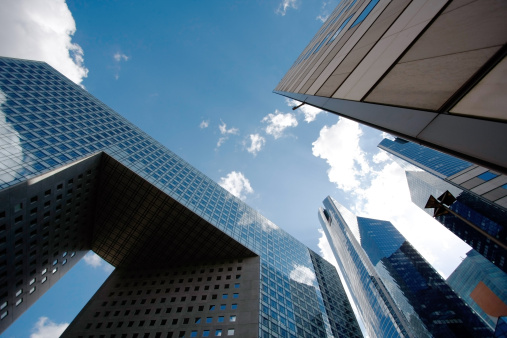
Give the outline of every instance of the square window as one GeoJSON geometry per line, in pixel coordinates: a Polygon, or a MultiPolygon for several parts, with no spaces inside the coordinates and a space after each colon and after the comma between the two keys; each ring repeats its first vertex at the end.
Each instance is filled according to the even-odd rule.
{"type": "Polygon", "coordinates": [[[230,336],[234,335],[235,330],[233,329],[228,329],[228,336],[230,336]]]}
{"type": "Polygon", "coordinates": [[[236,322],[236,315],[231,315],[230,318],[230,322],[236,322]]]}
{"type": "Polygon", "coordinates": [[[226,304],[221,304],[220,306],[220,310],[226,310],[226,304]]]}
{"type": "Polygon", "coordinates": [[[233,296],[233,298],[238,298],[239,296],[239,294],[238,293],[234,293],[233,296]]]}
{"type": "Polygon", "coordinates": [[[201,317],[196,317],[194,322],[195,324],[199,324],[201,321],[201,317]]]}
{"type": "Polygon", "coordinates": [[[215,310],[215,305],[210,305],[209,307],[209,311],[211,311],[215,310]]]}
{"type": "Polygon", "coordinates": [[[216,329],[215,334],[215,336],[222,336],[222,329],[216,329]]]}
{"type": "Polygon", "coordinates": [[[219,316],[218,319],[219,324],[220,323],[224,322],[224,316],[219,316]]]}
{"type": "Polygon", "coordinates": [[[237,309],[237,304],[232,304],[231,307],[231,309],[237,309]]]}
{"type": "Polygon", "coordinates": [[[197,337],[197,332],[198,331],[195,330],[191,331],[190,337],[197,337]]]}
{"type": "Polygon", "coordinates": [[[240,286],[240,284],[239,283],[235,283],[234,286],[234,288],[239,288],[240,286]]]}
{"type": "Polygon", "coordinates": [[[228,298],[228,294],[223,294],[222,297],[222,299],[227,299],[228,298]]]}
{"type": "Polygon", "coordinates": [[[212,317],[207,317],[206,319],[206,323],[212,323],[212,317]]]}
{"type": "Polygon", "coordinates": [[[209,330],[204,330],[202,334],[202,337],[208,337],[209,335],[209,330]]]}

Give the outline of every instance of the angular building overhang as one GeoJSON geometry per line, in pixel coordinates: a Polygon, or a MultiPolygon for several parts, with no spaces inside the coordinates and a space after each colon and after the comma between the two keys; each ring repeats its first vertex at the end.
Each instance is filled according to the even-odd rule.
{"type": "Polygon", "coordinates": [[[362,102],[297,93],[278,91],[274,90],[274,93],[300,101],[313,106],[405,139],[449,154],[505,174],[507,174],[507,156],[499,156],[499,154],[507,154],[507,124],[492,120],[480,119],[457,115],[362,102]]]}

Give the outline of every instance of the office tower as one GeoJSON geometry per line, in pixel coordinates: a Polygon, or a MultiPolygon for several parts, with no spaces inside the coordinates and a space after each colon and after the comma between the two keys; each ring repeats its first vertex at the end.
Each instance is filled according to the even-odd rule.
{"type": "Polygon", "coordinates": [[[507,274],[494,265],[474,250],[470,250],[462,262],[451,275],[447,278],[447,282],[451,287],[475,312],[479,314],[486,323],[494,330],[499,317],[507,316],[507,274]]]}
{"type": "Polygon", "coordinates": [[[396,229],[390,222],[360,217],[356,217],[332,198],[328,197],[324,201],[324,208],[319,209],[319,219],[337,260],[344,279],[352,294],[361,315],[366,316],[366,324],[375,323],[367,329],[370,336],[388,336],[370,317],[375,316],[384,317],[386,312],[371,312],[372,307],[384,300],[385,305],[390,304],[385,310],[398,319],[398,326],[406,336],[419,337],[483,337],[492,335],[492,330],[456,295],[445,281],[396,229]]]}
{"type": "Polygon", "coordinates": [[[488,169],[420,145],[398,138],[394,140],[384,139],[379,143],[378,147],[397,157],[430,173],[460,188],[471,192],[482,197],[487,200],[493,202],[500,207],[507,208],[507,175],[503,175],[488,169]]]}
{"type": "Polygon", "coordinates": [[[505,77],[507,70],[506,50],[507,32],[507,3],[493,0],[478,1],[450,0],[398,0],[390,1],[368,0],[341,1],[277,86],[274,92],[407,139],[507,174],[507,114],[504,108],[507,104],[505,77]]]}
{"type": "Polygon", "coordinates": [[[1,332],[32,304],[90,249],[116,268],[64,333],[64,337],[96,336],[119,337],[239,336],[284,337],[361,336],[360,331],[336,271],[332,266],[301,243],[82,89],[42,62],[0,58],[0,141],[0,328],[1,332]]]}

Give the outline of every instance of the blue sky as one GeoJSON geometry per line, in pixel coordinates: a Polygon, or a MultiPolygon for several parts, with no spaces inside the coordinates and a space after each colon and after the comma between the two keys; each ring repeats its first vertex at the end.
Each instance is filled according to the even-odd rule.
{"type": "MultiPolygon", "coordinates": [[[[0,55],[46,61],[207,175],[221,184],[309,247],[332,260],[317,219],[317,210],[325,196],[330,195],[359,215],[390,220],[443,275],[448,276],[469,248],[410,202],[403,170],[376,147],[383,137],[382,133],[310,107],[305,106],[294,112],[288,107],[295,104],[271,92],[339,1],[335,0],[207,1],[165,1],[5,0],[0,13],[0,55]]],[[[87,260],[83,260],[34,306],[4,333],[5,337],[49,337],[69,323],[112,270],[91,254],[87,260]]]]}

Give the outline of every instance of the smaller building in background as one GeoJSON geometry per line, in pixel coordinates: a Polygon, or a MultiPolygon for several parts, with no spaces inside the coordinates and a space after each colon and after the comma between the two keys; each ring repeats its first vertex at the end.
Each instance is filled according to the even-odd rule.
{"type": "Polygon", "coordinates": [[[448,278],[447,282],[460,297],[479,314],[488,325],[494,330],[500,317],[507,316],[507,274],[494,265],[474,250],[470,250],[464,260],[448,278]]]}
{"type": "MultiPolygon", "coordinates": [[[[346,284],[349,288],[361,314],[367,313],[371,306],[371,294],[381,295],[383,303],[377,299],[372,300],[387,306],[392,317],[397,319],[396,323],[403,335],[411,337],[488,337],[492,335],[492,329],[457,295],[440,275],[401,234],[390,222],[362,217],[356,217],[332,198],[328,197],[323,201],[325,208],[319,209],[319,219],[337,260],[346,284]]],[[[371,337],[383,335],[376,328],[367,327],[371,337]]]]}

